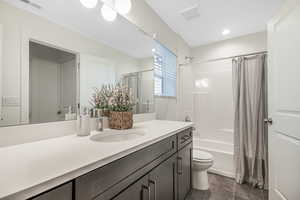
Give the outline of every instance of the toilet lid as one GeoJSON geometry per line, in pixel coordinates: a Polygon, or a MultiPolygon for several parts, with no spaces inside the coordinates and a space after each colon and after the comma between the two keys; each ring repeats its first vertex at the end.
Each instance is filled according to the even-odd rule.
{"type": "Polygon", "coordinates": [[[210,153],[203,151],[196,150],[198,151],[194,151],[193,154],[194,159],[199,160],[212,160],[213,158],[213,157],[210,153]]]}

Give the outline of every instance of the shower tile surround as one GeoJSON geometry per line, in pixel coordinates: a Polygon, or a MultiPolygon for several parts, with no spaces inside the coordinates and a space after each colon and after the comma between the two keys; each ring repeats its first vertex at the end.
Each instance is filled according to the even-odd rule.
{"type": "Polygon", "coordinates": [[[218,175],[210,173],[209,176],[210,189],[207,191],[194,190],[190,193],[186,199],[187,200],[268,200],[268,191],[264,190],[260,190],[252,187],[246,184],[241,185],[236,183],[233,179],[218,175]]]}

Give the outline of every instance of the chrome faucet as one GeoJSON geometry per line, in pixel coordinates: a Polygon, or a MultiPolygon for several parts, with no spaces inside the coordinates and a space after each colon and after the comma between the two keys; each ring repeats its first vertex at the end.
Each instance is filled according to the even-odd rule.
{"type": "Polygon", "coordinates": [[[97,121],[97,131],[103,132],[104,130],[104,118],[103,117],[99,117],[97,121]]]}

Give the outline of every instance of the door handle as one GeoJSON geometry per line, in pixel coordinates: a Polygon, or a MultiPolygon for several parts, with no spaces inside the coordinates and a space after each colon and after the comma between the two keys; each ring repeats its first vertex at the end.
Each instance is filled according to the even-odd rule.
{"type": "Polygon", "coordinates": [[[177,172],[180,176],[183,172],[182,167],[182,157],[179,157],[177,158],[178,162],[177,161],[178,168],[177,172]]]}
{"type": "Polygon", "coordinates": [[[150,187],[145,185],[142,185],[142,200],[144,200],[144,190],[147,190],[148,198],[147,200],[150,200],[151,196],[151,194],[150,187]]]}
{"type": "Polygon", "coordinates": [[[273,123],[273,119],[271,118],[265,118],[264,120],[264,124],[265,123],[269,125],[272,125],[273,123]]]}
{"type": "Polygon", "coordinates": [[[157,193],[156,190],[156,181],[152,180],[149,180],[149,185],[153,184],[154,186],[154,200],[156,200],[157,193]]]}

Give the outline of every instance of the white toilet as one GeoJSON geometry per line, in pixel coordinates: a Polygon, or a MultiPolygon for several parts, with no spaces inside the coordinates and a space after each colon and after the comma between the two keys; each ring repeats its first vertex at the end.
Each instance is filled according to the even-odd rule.
{"type": "Polygon", "coordinates": [[[207,171],[213,164],[213,157],[210,153],[203,151],[197,150],[193,150],[193,178],[192,176],[193,181],[193,185],[194,189],[201,190],[207,190],[209,189],[209,185],[207,171]]]}

